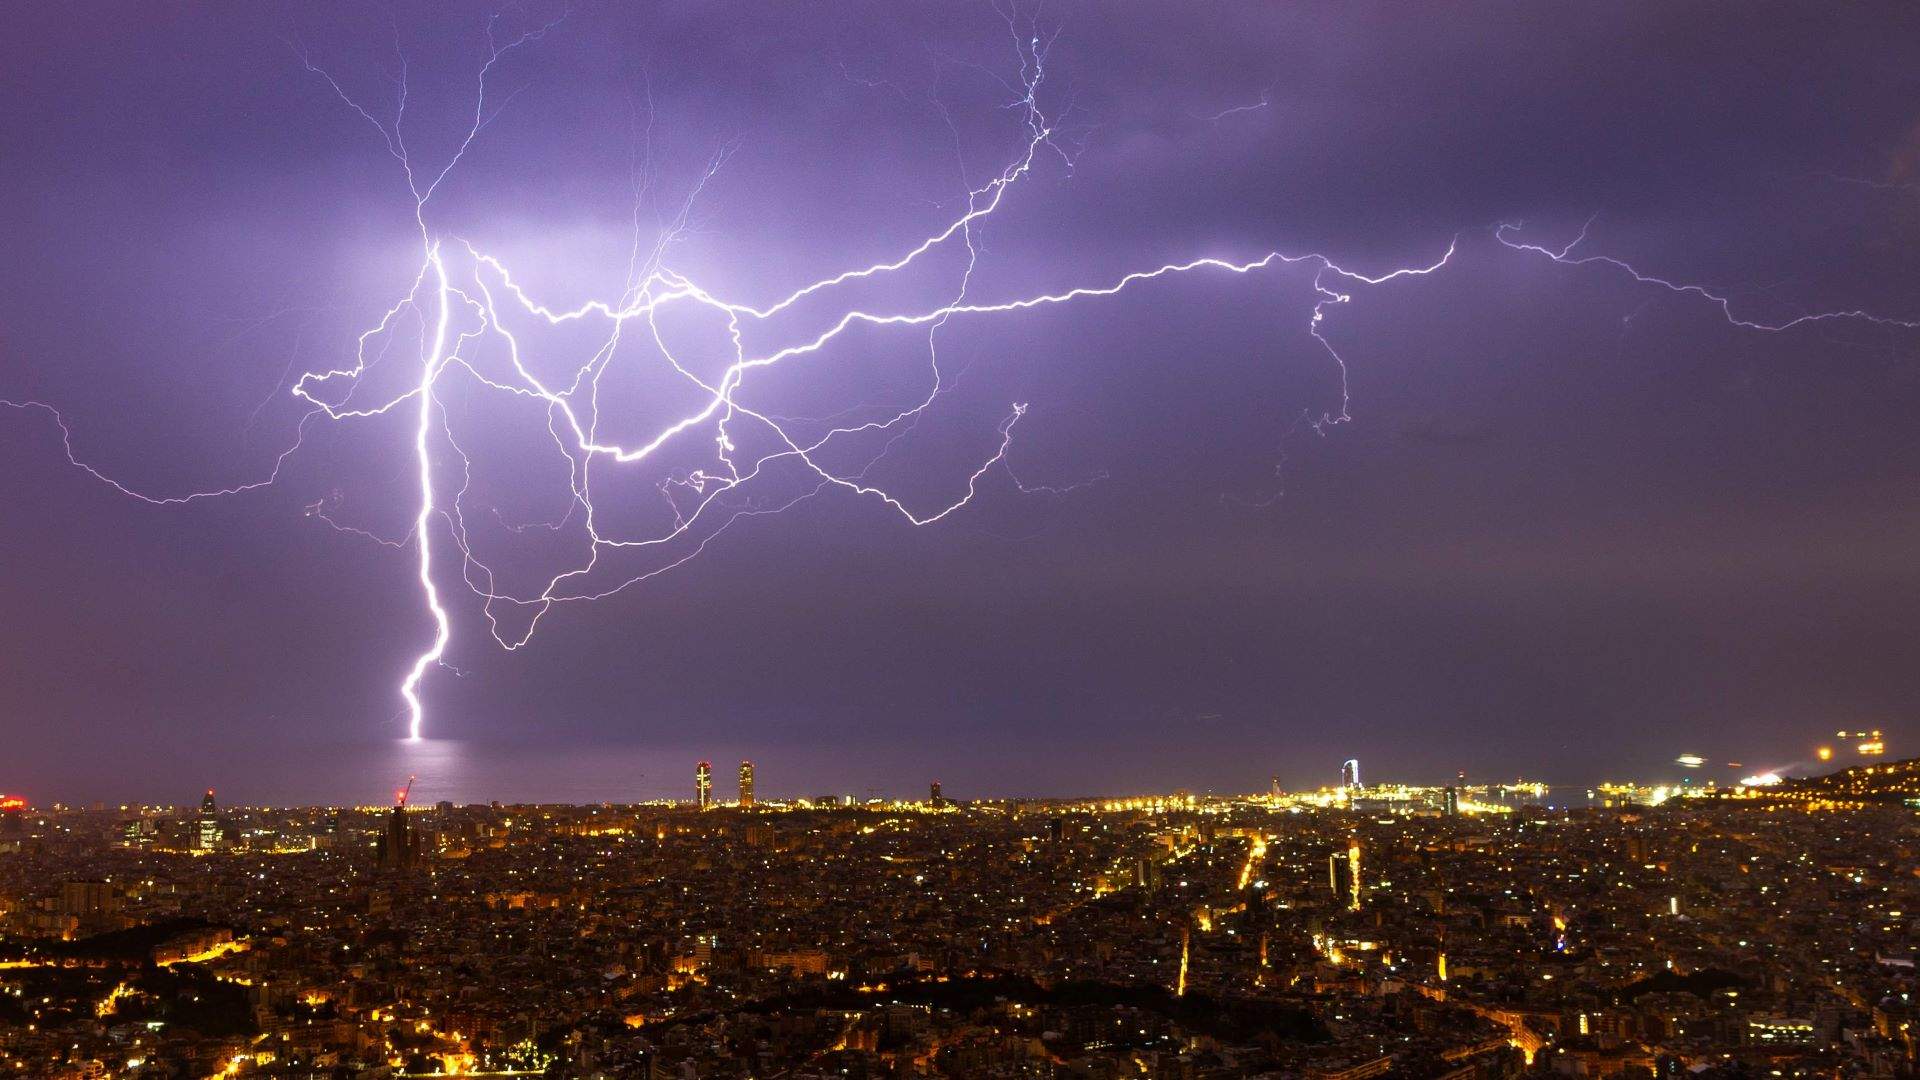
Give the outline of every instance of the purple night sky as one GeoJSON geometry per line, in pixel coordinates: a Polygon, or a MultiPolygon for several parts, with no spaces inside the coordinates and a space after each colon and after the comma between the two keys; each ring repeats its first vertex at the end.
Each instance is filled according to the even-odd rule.
{"type": "MultiPolygon", "coordinates": [[[[952,317],[935,330],[944,391],[915,422],[835,443],[821,464],[884,486],[917,514],[960,500],[1017,402],[1029,407],[968,505],[921,528],[874,498],[819,485],[782,467],[720,506],[737,517],[695,559],[600,601],[557,605],[522,649],[496,645],[440,513],[428,526],[453,636],[423,684],[428,741],[409,745],[398,683],[433,635],[409,540],[414,516],[414,406],[366,420],[315,420],[271,487],[179,506],[133,500],[68,464],[51,412],[0,407],[0,788],[36,799],[183,801],[210,784],[233,802],[376,799],[417,770],[420,799],[629,799],[686,793],[694,760],[757,760],[764,794],[915,793],[936,776],[952,796],[1230,790],[1325,783],[1354,755],[1372,779],[1673,777],[1676,754],[1703,754],[1714,777],[1801,765],[1837,727],[1886,728],[1893,755],[1913,756],[1920,584],[1920,331],[1863,319],[1822,320],[1777,333],[1736,327],[1711,300],[1501,245],[1495,225],[1525,221],[1515,240],[1601,255],[1730,297],[1733,317],[1771,324],[1835,309],[1920,319],[1920,11],[1910,5],[1052,4],[1008,18],[990,4],[580,4],[499,15],[499,44],[565,16],[490,70],[485,126],[422,212],[430,237],[495,256],[530,294],[559,309],[622,298],[635,250],[736,303],[767,306],[810,282],[901,255],[966,212],[967,196],[1023,157],[1036,33],[1052,139],[974,232],[968,301],[997,304],[1193,260],[1317,252],[1368,275],[1453,257],[1435,274],[1340,287],[1320,329],[1348,363],[1351,423],[1310,424],[1341,409],[1340,368],[1311,335],[1315,266],[1190,271],[1040,310],[952,317]]],[[[77,457],[132,490],[166,496],[257,481],[297,435],[299,375],[342,367],[422,270],[421,229],[400,161],[330,84],[389,124],[406,64],[405,152],[424,175],[444,167],[471,124],[492,7],[84,3],[19,7],[0,70],[0,398],[60,409],[77,457]]],[[[470,454],[466,536],[506,590],[533,591],[588,548],[544,410],[452,370],[436,381],[435,482],[448,500],[464,481],[449,437],[470,454]]],[[[888,419],[928,392],[927,326],[854,328],[817,356],[746,379],[740,400],[805,430],[888,419]]],[[[599,529],[634,534],[673,522],[662,481],[716,466],[711,423],[641,464],[593,466],[599,529]]],[[[601,436],[640,443],[702,400],[635,334],[600,389],[601,436]]],[[[949,241],[900,274],[812,296],[792,316],[810,334],[845,310],[920,311],[953,301],[969,252],[949,241]]],[[[586,363],[608,328],[521,322],[523,350],[554,373],[586,363]]],[[[724,369],[725,321],[691,310],[660,321],[703,379],[724,369]]],[[[359,393],[402,394],[421,369],[416,319],[359,393]]],[[[675,560],[711,528],[666,555],[608,551],[609,585],[675,560]]],[[[741,421],[741,453],[763,454],[767,432],[741,421]]]]}

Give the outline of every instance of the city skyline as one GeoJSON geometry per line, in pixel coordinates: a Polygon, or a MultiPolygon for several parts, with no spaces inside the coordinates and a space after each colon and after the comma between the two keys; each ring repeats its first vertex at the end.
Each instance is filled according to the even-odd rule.
{"type": "MultiPolygon", "coordinates": [[[[925,747],[763,744],[705,749],[702,743],[658,749],[627,744],[547,745],[526,742],[470,743],[457,740],[328,744],[324,758],[274,744],[138,748],[138,758],[163,773],[184,775],[188,794],[206,786],[244,793],[259,805],[366,803],[383,797],[411,776],[434,801],[449,794],[466,801],[589,803],[669,798],[686,788],[690,761],[760,763],[776,771],[754,770],[761,797],[792,798],[820,792],[908,797],[935,777],[955,777],[955,787],[985,798],[1079,798],[1186,790],[1223,794],[1259,791],[1277,784],[1291,790],[1343,785],[1347,751],[1276,748],[1271,759],[1221,753],[1199,740],[1186,738],[1159,744],[1151,762],[1118,771],[1083,739],[1044,744],[1008,743],[978,764],[956,765],[956,752],[928,754],[925,747]]],[[[1655,744],[1614,764],[1601,763],[1576,742],[1562,756],[1533,760],[1479,749],[1434,766],[1379,746],[1362,755],[1366,782],[1443,785],[1460,773],[1481,780],[1547,783],[1561,790],[1613,782],[1734,784],[1756,775],[1817,776],[1855,765],[1904,758],[1911,748],[1898,732],[1811,732],[1770,753],[1753,753],[1752,743],[1735,739],[1655,744]]],[[[0,790],[33,793],[43,803],[169,803],[182,784],[153,777],[131,783],[118,777],[112,747],[98,747],[51,768],[12,768],[0,774],[0,790]]]]}
{"type": "MultiPolygon", "coordinates": [[[[712,763],[704,759],[691,764],[677,793],[671,778],[653,777],[622,787],[617,783],[589,799],[573,788],[571,797],[554,797],[527,789],[488,790],[462,769],[440,776],[409,773],[401,790],[386,789],[401,806],[417,788],[424,801],[474,805],[645,805],[685,803],[697,809],[751,809],[757,806],[821,805],[823,799],[839,805],[969,802],[1072,801],[1169,797],[1178,792],[1206,798],[1238,798],[1260,794],[1420,791],[1451,808],[1471,791],[1539,789],[1544,806],[1582,806],[1606,803],[1605,789],[1663,790],[1673,793],[1760,790],[1775,784],[1842,774],[1874,764],[1906,765],[1908,759],[1888,758],[1880,731],[1870,741],[1836,749],[1828,743],[1818,747],[1804,767],[1760,769],[1742,762],[1709,763],[1694,755],[1683,755],[1662,772],[1645,775],[1613,775],[1583,782],[1549,781],[1539,776],[1472,774],[1465,767],[1439,777],[1389,776],[1364,783],[1359,777],[1359,758],[1340,761],[1337,774],[1285,784],[1280,773],[1269,774],[1266,786],[1166,785],[1095,791],[989,788],[965,793],[947,793],[943,782],[894,775],[881,784],[806,785],[797,779],[772,790],[760,784],[754,761],[741,760],[732,799],[714,789],[712,763]],[[932,794],[915,798],[915,788],[932,794]]],[[[0,808],[98,808],[176,805],[165,799],[37,798],[0,791],[0,808]]],[[[353,789],[363,797],[297,799],[284,796],[242,803],[263,808],[286,807],[379,805],[365,796],[371,789],[362,784],[353,789]]],[[[217,787],[205,789],[202,807],[213,801],[217,787]]]]}
{"type": "Polygon", "coordinates": [[[1071,1076],[1297,1076],[1309,1080],[1549,1080],[1554,1077],[1911,1076],[1916,1068],[1914,807],[1920,804],[1920,760],[1873,764],[1824,780],[1697,797],[1627,789],[1587,808],[1336,785],[1313,795],[982,804],[946,799],[936,781],[919,801],[869,806],[419,806],[406,786],[386,806],[255,809],[204,799],[197,808],[25,812],[0,802],[0,1070],[49,1080],[186,1075],[242,1078],[528,1076],[650,1079],[663,1076],[1040,1080],[1071,1076]]]}

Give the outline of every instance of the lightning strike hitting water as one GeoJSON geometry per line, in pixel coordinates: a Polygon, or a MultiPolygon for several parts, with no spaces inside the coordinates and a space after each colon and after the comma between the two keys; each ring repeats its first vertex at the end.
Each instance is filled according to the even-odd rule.
{"type": "MultiPolygon", "coordinates": [[[[532,297],[501,258],[432,225],[434,197],[499,111],[489,100],[489,77],[509,55],[555,31],[555,21],[502,43],[488,26],[488,55],[478,71],[473,109],[458,145],[438,169],[421,168],[405,139],[407,88],[404,56],[392,120],[384,121],[303,55],[300,62],[350,110],[373,126],[406,181],[421,257],[408,291],[358,338],[351,364],[298,376],[290,390],[308,408],[263,476],[214,490],[155,496],[124,485],[83,460],[62,414],[37,400],[0,403],[53,417],[69,463],[126,495],[154,505],[178,505],[273,485],[315,421],[367,420],[411,408],[414,502],[409,533],[394,539],[334,520],[338,499],[321,499],[307,511],[332,527],[394,546],[413,545],[420,594],[434,627],[430,641],[406,668],[400,686],[409,737],[423,735],[425,676],[444,662],[454,624],[442,587],[453,564],[478,601],[492,638],[507,651],[523,647],[555,605],[602,599],[686,563],[739,519],[773,514],[835,489],[886,506],[911,526],[937,523],[970,504],[990,476],[1000,474],[1021,492],[1066,490],[1019,482],[1007,459],[1029,404],[1011,401],[951,497],[924,506],[869,477],[953,383],[939,355],[941,332],[957,323],[1109,298],[1165,278],[1194,274],[1254,275],[1302,266],[1314,291],[1305,326],[1340,374],[1340,406],[1306,419],[1318,430],[1350,419],[1346,360],[1325,333],[1329,308],[1352,301],[1353,290],[1436,273],[1452,261],[1459,241],[1410,265],[1364,273],[1322,254],[1273,251],[1245,260],[1189,256],[1060,290],[994,300],[976,299],[977,235],[1046,152],[1070,161],[1040,100],[1046,80],[1047,43],[1037,34],[1014,33],[1020,75],[1009,86],[1023,132],[1019,150],[996,177],[968,191],[958,213],[889,258],[802,284],[769,304],[730,299],[666,264],[665,254],[684,229],[687,210],[649,251],[635,234],[626,289],[618,299],[556,309],[532,297]],[[444,402],[452,380],[538,410],[567,473],[566,510],[556,520],[504,525],[512,532],[577,530],[584,549],[528,589],[502,584],[504,572],[479,551],[469,517],[478,437],[457,432],[444,402]],[[790,416],[752,393],[757,375],[775,368],[805,368],[858,328],[914,330],[927,383],[907,405],[873,419],[790,416]],[[637,435],[620,437],[602,412],[601,391],[608,374],[637,350],[696,394],[697,405],[637,435]],[[666,466],[654,485],[671,521],[655,530],[636,532],[606,524],[594,487],[605,470],[662,460],[700,438],[711,439],[711,460],[696,467],[666,466]],[[811,313],[839,290],[904,274],[932,260],[936,252],[952,252],[961,265],[939,300],[891,306],[852,302],[823,316],[811,313]],[[411,319],[420,322],[419,368],[403,389],[367,402],[357,398],[411,319]],[[527,355],[529,332],[577,325],[599,327],[595,344],[558,376],[527,355]],[[725,365],[713,373],[672,339],[661,319],[677,313],[705,314],[725,328],[715,348],[725,365]],[[877,438],[857,468],[834,464],[834,457],[877,438]],[[771,478],[798,475],[798,487],[778,488],[771,478]],[[459,469],[457,487],[439,474],[459,469]]],[[[1851,310],[1809,314],[1774,324],[1738,317],[1723,294],[1645,274],[1608,255],[1575,255],[1588,230],[1559,250],[1519,241],[1517,225],[1500,225],[1493,234],[1506,247],[1571,266],[1606,265],[1646,284],[1708,300],[1735,326],[1776,332],[1824,320],[1860,320],[1908,330],[1920,324],[1851,310]]],[[[1256,103],[1225,109],[1210,120],[1268,107],[1266,94],[1256,103]]]]}

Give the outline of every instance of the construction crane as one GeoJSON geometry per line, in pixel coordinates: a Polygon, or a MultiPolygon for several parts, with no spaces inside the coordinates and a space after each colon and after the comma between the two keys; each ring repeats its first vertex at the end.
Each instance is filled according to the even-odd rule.
{"type": "Polygon", "coordinates": [[[396,792],[396,809],[404,809],[410,795],[411,788],[416,778],[414,775],[410,775],[404,788],[396,792]]]}

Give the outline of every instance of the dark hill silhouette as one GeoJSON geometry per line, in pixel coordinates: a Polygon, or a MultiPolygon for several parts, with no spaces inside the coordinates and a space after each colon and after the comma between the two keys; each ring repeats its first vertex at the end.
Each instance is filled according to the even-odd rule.
{"type": "Polygon", "coordinates": [[[1890,762],[1876,762],[1852,767],[1822,776],[1788,780],[1775,789],[1784,794],[1875,801],[1899,802],[1908,799],[1920,799],[1920,759],[1906,759],[1890,762]]]}

